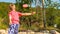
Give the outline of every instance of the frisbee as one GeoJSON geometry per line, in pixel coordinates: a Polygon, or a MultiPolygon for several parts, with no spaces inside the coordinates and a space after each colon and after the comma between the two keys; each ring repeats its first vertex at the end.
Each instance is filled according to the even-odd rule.
{"type": "Polygon", "coordinates": [[[28,4],[23,4],[23,8],[27,8],[28,6],[28,4]]]}

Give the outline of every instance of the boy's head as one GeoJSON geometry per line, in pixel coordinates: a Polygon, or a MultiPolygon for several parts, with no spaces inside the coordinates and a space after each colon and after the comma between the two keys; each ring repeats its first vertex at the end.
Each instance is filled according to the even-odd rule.
{"type": "Polygon", "coordinates": [[[14,4],[10,4],[9,7],[10,10],[15,10],[15,5],[14,4]]]}

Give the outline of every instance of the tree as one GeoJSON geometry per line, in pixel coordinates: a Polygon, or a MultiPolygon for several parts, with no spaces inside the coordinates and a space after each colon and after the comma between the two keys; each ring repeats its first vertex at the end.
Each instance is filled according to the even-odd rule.
{"type": "MultiPolygon", "coordinates": [[[[33,16],[30,18],[30,16],[26,20],[24,16],[23,19],[25,19],[25,21],[30,22],[32,20],[32,22],[35,22],[36,21],[39,27],[38,28],[40,28],[41,25],[40,23],[42,23],[42,25],[45,25],[46,26],[47,25],[47,26],[50,25],[51,26],[52,25],[53,26],[55,23],[54,23],[55,21],[54,20],[56,19],[56,15],[58,11],[57,10],[58,10],[58,7],[60,6],[60,4],[55,2],[52,3],[52,1],[51,0],[44,0],[44,3],[43,0],[39,0],[39,1],[38,0],[16,0],[18,5],[17,6],[21,8],[17,8],[23,12],[28,12],[29,11],[29,12],[32,11],[33,8],[37,13],[35,16],[33,16]],[[30,5],[30,7],[27,8],[24,8],[22,7],[23,4],[27,4],[30,5]],[[34,8],[33,7],[31,7],[31,5],[32,3],[35,3],[36,6],[34,8]],[[37,3],[37,1],[39,2],[37,3]],[[45,24],[43,24],[45,22],[45,24]],[[43,6],[41,7],[41,6],[43,6]],[[31,18],[33,18],[31,19],[31,18]],[[30,9],[31,9],[31,10],[30,9]],[[57,12],[56,12],[57,11],[57,12]],[[45,24],[46,24],[46,25],[45,24]]],[[[30,24],[30,23],[29,23],[30,24]]],[[[35,24],[35,23],[34,23],[35,24]]]]}

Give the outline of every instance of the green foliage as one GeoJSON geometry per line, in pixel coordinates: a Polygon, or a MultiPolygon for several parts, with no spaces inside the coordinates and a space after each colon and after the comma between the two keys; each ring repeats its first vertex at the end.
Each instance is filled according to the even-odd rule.
{"type": "Polygon", "coordinates": [[[9,3],[7,3],[1,2],[0,5],[0,30],[1,28],[6,29],[6,27],[8,27],[7,23],[8,25],[8,11],[9,11],[8,7],[9,3]]]}

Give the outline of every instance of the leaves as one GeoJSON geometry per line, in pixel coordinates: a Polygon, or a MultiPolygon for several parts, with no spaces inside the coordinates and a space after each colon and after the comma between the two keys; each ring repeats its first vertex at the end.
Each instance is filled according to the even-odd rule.
{"type": "MultiPolygon", "coordinates": [[[[42,18],[43,18],[42,14],[43,10],[40,9],[43,9],[39,6],[32,7],[31,5],[33,2],[34,4],[36,0],[16,0],[16,10],[20,12],[27,13],[25,12],[29,13],[27,12],[33,12],[34,11],[38,13],[31,16],[23,16],[20,18],[21,22],[20,20],[21,24],[20,30],[21,29],[23,29],[26,30],[24,29],[28,30],[26,29],[39,30],[41,28],[42,24],[42,18]],[[25,3],[31,6],[28,6],[30,7],[24,8],[22,7],[23,3],[24,5],[25,3]]],[[[53,2],[50,0],[45,0],[44,10],[46,11],[46,24],[49,28],[49,26],[53,26],[54,24],[58,24],[59,27],[60,25],[60,8],[59,10],[60,3],[54,2],[53,2]]],[[[6,25],[5,28],[7,26],[8,28],[8,21],[9,23],[8,18],[8,14],[9,10],[8,7],[10,3],[6,3],[2,2],[0,4],[0,24],[3,24],[1,25],[0,25],[2,29],[4,26],[2,28],[2,25],[6,25]]],[[[43,1],[39,0],[40,2],[41,4],[42,2],[43,1]]]]}

